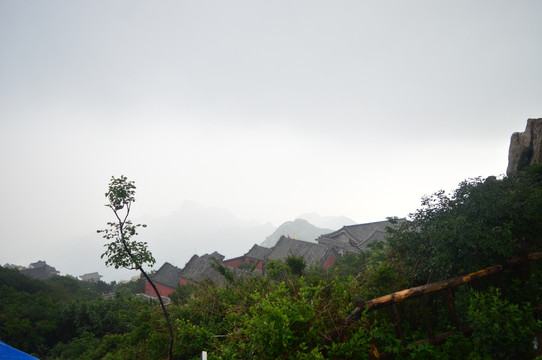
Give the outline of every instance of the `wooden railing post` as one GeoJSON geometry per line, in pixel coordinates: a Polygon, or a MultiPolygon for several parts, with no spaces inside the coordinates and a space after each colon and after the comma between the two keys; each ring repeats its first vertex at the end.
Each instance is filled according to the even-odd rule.
{"type": "Polygon", "coordinates": [[[393,313],[395,318],[395,327],[397,335],[400,339],[403,346],[406,348],[407,344],[402,327],[402,321],[397,305],[394,303],[392,306],[393,313]]]}
{"type": "Polygon", "coordinates": [[[431,322],[430,316],[427,305],[427,295],[425,295],[420,298],[422,312],[424,320],[425,325],[428,332],[428,335],[430,340],[434,340],[435,336],[431,322]]]}
{"type": "Polygon", "coordinates": [[[457,316],[457,314],[455,306],[455,292],[454,288],[449,288],[447,294],[447,301],[450,313],[450,319],[451,323],[455,328],[459,328],[459,324],[457,316]]]}

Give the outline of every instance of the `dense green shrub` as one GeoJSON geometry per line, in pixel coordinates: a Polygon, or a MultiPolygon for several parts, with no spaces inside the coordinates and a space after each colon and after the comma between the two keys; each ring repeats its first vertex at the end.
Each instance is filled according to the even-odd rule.
{"type": "Polygon", "coordinates": [[[527,359],[533,357],[533,342],[536,323],[531,309],[526,307],[523,308],[502,298],[499,289],[490,288],[485,292],[472,292],[467,318],[468,324],[473,329],[472,338],[475,353],[479,359],[527,359]]]}
{"type": "Polygon", "coordinates": [[[290,255],[286,258],[285,262],[288,267],[290,274],[294,275],[299,276],[303,275],[307,265],[303,257],[302,257],[290,255]]]}
{"type": "Polygon", "coordinates": [[[268,261],[265,265],[265,270],[266,276],[272,279],[277,281],[281,281],[285,280],[288,274],[288,267],[284,261],[274,259],[268,261]]]}
{"type": "MultiPolygon", "coordinates": [[[[397,304],[407,345],[401,344],[394,325],[398,322],[390,308],[364,313],[359,321],[350,323],[345,320],[355,307],[354,298],[370,299],[410,287],[472,271],[542,248],[539,236],[542,231],[542,171],[533,167],[518,176],[502,179],[490,178],[465,181],[450,196],[441,192],[423,200],[423,207],[389,234],[389,243],[375,242],[362,253],[337,259],[336,267],[325,271],[317,267],[306,268],[303,259],[290,257],[284,261],[272,260],[265,265],[266,276],[241,276],[217,263],[217,270],[226,278],[222,286],[208,280],[183,286],[171,295],[173,303],[169,308],[174,329],[175,344],[173,352],[177,359],[198,359],[203,349],[213,359],[367,359],[371,351],[393,353],[397,359],[532,359],[533,333],[538,325],[527,302],[542,303],[542,263],[508,269],[496,277],[455,289],[456,307],[460,325],[472,328],[472,335],[455,334],[438,346],[415,342],[428,337],[420,311],[421,299],[413,299],[397,304]],[[502,286],[502,292],[487,287],[496,283],[502,286]]],[[[12,345],[45,359],[131,359],[136,360],[161,359],[167,356],[168,335],[166,323],[157,304],[136,299],[132,294],[142,281],[127,286],[117,285],[115,299],[103,300],[99,293],[112,287],[107,284],[89,285],[70,278],[55,277],[47,281],[36,281],[23,276],[16,270],[0,269],[0,338],[12,345]]],[[[436,333],[452,330],[444,294],[437,293],[424,297],[436,333]]]]}
{"type": "Polygon", "coordinates": [[[542,243],[539,235],[542,231],[542,183],[540,179],[542,168],[510,177],[499,179],[493,177],[465,180],[451,195],[441,191],[422,199],[422,208],[410,215],[410,220],[403,223],[397,228],[390,231],[389,242],[395,261],[404,263],[404,268],[416,285],[441,280],[479,270],[485,267],[500,263],[510,258],[542,249],[542,243]]]}
{"type": "Polygon", "coordinates": [[[197,285],[192,283],[187,283],[187,284],[180,286],[172,293],[169,296],[169,297],[175,305],[186,304],[188,300],[192,297],[195,292],[197,288],[197,285]]]}

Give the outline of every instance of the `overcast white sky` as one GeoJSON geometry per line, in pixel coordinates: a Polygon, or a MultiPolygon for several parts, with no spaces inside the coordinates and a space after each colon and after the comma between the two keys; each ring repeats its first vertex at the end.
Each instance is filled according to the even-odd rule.
{"type": "Polygon", "coordinates": [[[422,196],[441,189],[452,190],[464,178],[504,174],[511,133],[524,130],[527,118],[542,117],[542,1],[321,1],[317,0],[275,1],[0,1],[0,261],[25,265],[37,260],[55,258],[53,265],[63,272],[62,258],[78,259],[89,255],[73,249],[74,239],[88,236],[110,219],[103,197],[110,177],[125,174],[138,186],[135,217],[165,217],[179,208],[184,199],[226,209],[240,218],[278,225],[306,212],[347,216],[361,223],[415,212],[422,196]]]}

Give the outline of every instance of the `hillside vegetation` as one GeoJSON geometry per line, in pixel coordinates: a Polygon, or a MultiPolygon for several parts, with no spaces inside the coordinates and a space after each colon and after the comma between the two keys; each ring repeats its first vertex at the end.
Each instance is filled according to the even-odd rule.
{"type": "MultiPolygon", "coordinates": [[[[528,266],[507,269],[498,276],[457,288],[455,294],[457,315],[461,327],[468,327],[471,331],[450,336],[440,346],[417,341],[428,337],[420,315],[420,299],[399,304],[406,345],[398,338],[393,313],[385,308],[378,312],[364,312],[360,321],[347,323],[347,319],[361,299],[368,300],[403,289],[466,274],[529,253],[542,251],[542,166],[532,166],[518,174],[500,179],[494,178],[464,180],[452,194],[440,192],[423,199],[420,209],[411,214],[409,220],[388,233],[388,242],[372,243],[370,251],[360,254],[350,254],[338,259],[332,269],[306,268],[299,257],[273,262],[266,277],[238,276],[228,268],[219,268],[227,280],[223,287],[206,281],[181,287],[172,296],[173,303],[169,308],[175,335],[174,357],[178,359],[199,359],[202,350],[208,351],[208,359],[367,359],[378,351],[392,355],[398,359],[532,359],[536,357],[533,340],[542,327],[535,308],[542,303],[542,265],[532,261],[528,266]]],[[[101,290],[71,279],[58,277],[45,281],[29,280],[14,270],[0,269],[0,340],[43,359],[163,359],[167,357],[168,335],[165,322],[157,305],[140,300],[127,288],[117,287],[114,299],[104,300],[98,295],[101,290]]],[[[454,330],[447,309],[438,295],[426,300],[437,333],[454,330]]]]}

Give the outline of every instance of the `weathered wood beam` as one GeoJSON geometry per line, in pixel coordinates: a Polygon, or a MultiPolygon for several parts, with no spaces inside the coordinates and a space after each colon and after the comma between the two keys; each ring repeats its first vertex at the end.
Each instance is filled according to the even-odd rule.
{"type": "Polygon", "coordinates": [[[511,267],[519,265],[526,261],[542,260],[542,252],[529,254],[527,257],[518,257],[507,261],[503,264],[491,266],[487,268],[462,276],[438,282],[403,290],[367,301],[361,306],[357,306],[349,316],[347,320],[358,320],[365,306],[370,310],[374,310],[399,302],[409,299],[421,297],[423,295],[455,287],[469,283],[475,280],[499,273],[503,270],[511,267]]]}
{"type": "Polygon", "coordinates": [[[542,260],[542,252],[530,254],[527,259],[522,257],[515,258],[508,261],[503,264],[491,266],[487,268],[462,276],[446,280],[412,288],[404,290],[380,297],[366,302],[366,306],[371,310],[377,309],[395,302],[400,302],[412,298],[422,297],[423,295],[466,284],[478,279],[479,279],[502,272],[501,271],[510,267],[519,265],[527,260],[542,260]]]}
{"type": "MultiPolygon", "coordinates": [[[[528,254],[526,257],[519,257],[506,261],[505,264],[492,266],[466,275],[426,285],[403,290],[364,302],[362,298],[354,298],[356,308],[349,315],[346,320],[344,326],[347,326],[360,319],[365,309],[374,310],[409,299],[423,296],[423,295],[447,289],[452,289],[455,287],[469,283],[475,280],[499,273],[503,270],[511,267],[516,266],[528,261],[542,260],[542,252],[528,254]]],[[[342,332],[337,330],[330,333],[328,337],[324,339],[324,343],[330,343],[340,336],[342,332]]],[[[452,293],[450,307],[452,318],[452,323],[457,322],[455,313],[455,304],[453,304],[453,291],[452,293]]],[[[440,340],[440,334],[433,339],[428,339],[432,342],[440,340]]],[[[376,347],[373,346],[377,353],[376,347]]]]}

